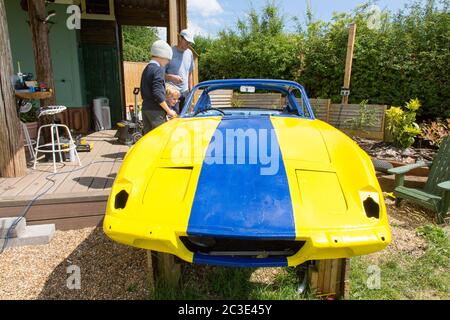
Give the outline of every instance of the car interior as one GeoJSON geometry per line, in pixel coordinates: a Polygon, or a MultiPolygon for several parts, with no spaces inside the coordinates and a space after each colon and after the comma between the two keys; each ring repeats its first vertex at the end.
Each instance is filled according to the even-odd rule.
{"type": "Polygon", "coordinates": [[[285,92],[280,90],[273,90],[259,89],[249,86],[240,88],[213,90],[198,90],[194,93],[194,97],[184,117],[202,117],[221,116],[225,117],[274,116],[289,116],[310,118],[311,116],[306,106],[301,93],[298,89],[293,89],[289,92],[285,92]]]}

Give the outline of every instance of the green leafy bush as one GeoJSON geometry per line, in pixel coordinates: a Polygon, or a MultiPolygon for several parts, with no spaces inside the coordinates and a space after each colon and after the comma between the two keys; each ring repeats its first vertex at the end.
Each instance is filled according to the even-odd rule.
{"type": "Polygon", "coordinates": [[[285,23],[276,6],[269,4],[259,13],[254,10],[250,11],[247,18],[238,20],[235,30],[222,30],[216,39],[197,37],[195,48],[200,55],[200,64],[199,68],[201,80],[229,78],[266,78],[287,79],[291,80],[296,78],[300,65],[299,55],[300,51],[300,44],[299,35],[285,32],[285,23]]]}
{"type": "Polygon", "coordinates": [[[304,85],[311,98],[331,98],[336,104],[342,100],[340,94],[345,66],[349,23],[356,22],[357,31],[352,74],[350,103],[357,103],[369,97],[372,104],[391,105],[400,105],[411,97],[416,97],[426,105],[417,112],[420,119],[450,118],[450,109],[447,104],[450,99],[450,53],[448,49],[450,41],[450,17],[448,0],[411,1],[403,10],[396,12],[382,11],[380,28],[370,28],[369,22],[371,18],[370,1],[347,13],[336,13],[329,23],[314,18],[313,13],[308,10],[306,27],[299,24],[297,30],[287,29],[285,22],[288,18],[281,15],[276,4],[269,2],[260,13],[252,9],[245,19],[239,20],[233,30],[224,30],[215,38],[207,38],[197,37],[195,48],[200,55],[200,80],[230,78],[278,78],[298,81],[304,85]]]}
{"type": "Polygon", "coordinates": [[[151,47],[154,41],[158,40],[158,37],[156,28],[153,28],[141,26],[122,26],[123,48],[123,55],[124,61],[142,62],[146,62],[150,61],[151,57],[151,47]]]}
{"type": "Polygon", "coordinates": [[[26,113],[20,113],[20,120],[25,123],[29,123],[36,122],[38,121],[38,117],[39,109],[35,101],[30,102],[32,105],[31,110],[26,113]]]}
{"type": "Polygon", "coordinates": [[[439,119],[435,121],[429,121],[425,122],[420,125],[422,133],[421,134],[421,138],[429,142],[433,146],[438,147],[442,142],[445,137],[450,135],[450,119],[447,119],[447,121],[443,121],[439,119]]]}
{"type": "Polygon", "coordinates": [[[375,110],[370,108],[368,105],[368,100],[363,100],[360,104],[360,108],[357,116],[348,120],[346,120],[346,124],[350,125],[351,130],[364,130],[364,128],[371,127],[375,125],[376,123],[376,119],[375,110]]]}
{"type": "Polygon", "coordinates": [[[239,108],[243,106],[243,101],[239,99],[239,97],[235,95],[233,95],[233,97],[231,101],[231,106],[234,108],[239,108]]]}
{"type": "Polygon", "coordinates": [[[416,112],[420,109],[421,105],[420,101],[418,99],[414,99],[406,104],[405,108],[397,107],[392,107],[388,110],[386,112],[388,124],[388,129],[393,137],[394,144],[398,147],[406,149],[412,145],[415,141],[415,137],[421,134],[421,130],[419,126],[416,122],[416,112]]]}

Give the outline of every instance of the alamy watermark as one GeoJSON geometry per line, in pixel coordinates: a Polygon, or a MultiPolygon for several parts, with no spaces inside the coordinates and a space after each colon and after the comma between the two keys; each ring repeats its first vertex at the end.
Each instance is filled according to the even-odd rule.
{"type": "Polygon", "coordinates": [[[277,175],[280,169],[280,161],[281,157],[275,129],[263,129],[243,128],[232,129],[216,130],[213,135],[211,131],[196,127],[193,131],[177,127],[171,138],[174,143],[171,152],[171,159],[173,159],[175,165],[189,165],[196,159],[204,159],[205,165],[239,165],[260,166],[260,175],[267,176],[277,175]]]}
{"type": "Polygon", "coordinates": [[[381,288],[381,268],[376,265],[370,265],[367,269],[366,271],[368,275],[368,278],[366,282],[367,288],[371,290],[380,290],[381,288]]]}
{"type": "Polygon", "coordinates": [[[369,17],[368,15],[367,24],[368,28],[372,30],[377,30],[381,29],[382,25],[382,11],[379,6],[375,5],[373,5],[368,8],[369,17]]]}
{"type": "Polygon", "coordinates": [[[81,288],[81,270],[79,266],[73,265],[71,265],[66,268],[66,273],[70,275],[69,276],[66,280],[66,285],[69,290],[80,290],[81,288]]]}
{"type": "Polygon", "coordinates": [[[66,25],[69,30],[80,30],[81,28],[81,10],[79,6],[75,5],[70,5],[69,7],[68,5],[66,12],[69,16],[66,21],[66,25]]]}

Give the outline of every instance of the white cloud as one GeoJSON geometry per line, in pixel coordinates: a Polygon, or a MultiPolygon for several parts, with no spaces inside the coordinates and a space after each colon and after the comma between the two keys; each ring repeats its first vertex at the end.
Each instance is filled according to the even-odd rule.
{"type": "Polygon", "coordinates": [[[157,31],[159,39],[166,41],[167,41],[167,28],[165,27],[157,27],[157,31]]]}
{"type": "Polygon", "coordinates": [[[221,14],[225,11],[224,10],[218,0],[188,0],[188,9],[190,13],[197,14],[202,15],[200,16],[207,17],[216,16],[221,14]]]}
{"type": "Polygon", "coordinates": [[[194,35],[206,37],[210,35],[210,33],[205,29],[195,22],[191,20],[189,23],[188,27],[189,29],[194,35]]]}
{"type": "Polygon", "coordinates": [[[219,26],[224,24],[223,19],[217,18],[209,18],[205,20],[205,23],[208,25],[219,26]]]}

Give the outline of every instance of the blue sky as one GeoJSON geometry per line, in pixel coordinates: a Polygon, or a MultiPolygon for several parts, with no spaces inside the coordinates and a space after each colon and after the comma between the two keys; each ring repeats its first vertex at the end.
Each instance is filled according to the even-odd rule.
{"type": "MultiPolygon", "coordinates": [[[[267,0],[188,0],[188,10],[189,28],[196,34],[214,36],[225,27],[234,27],[238,17],[243,17],[252,6],[257,9],[261,9],[267,2],[267,0]]],[[[344,12],[352,10],[360,4],[365,3],[364,0],[300,0],[296,1],[290,0],[275,0],[275,3],[280,7],[281,11],[288,19],[296,16],[303,24],[305,21],[305,14],[308,1],[310,2],[313,12],[315,18],[327,21],[331,18],[334,12],[344,12]]],[[[382,9],[387,9],[394,12],[403,8],[406,3],[411,2],[411,0],[378,0],[377,5],[382,9]]]]}

